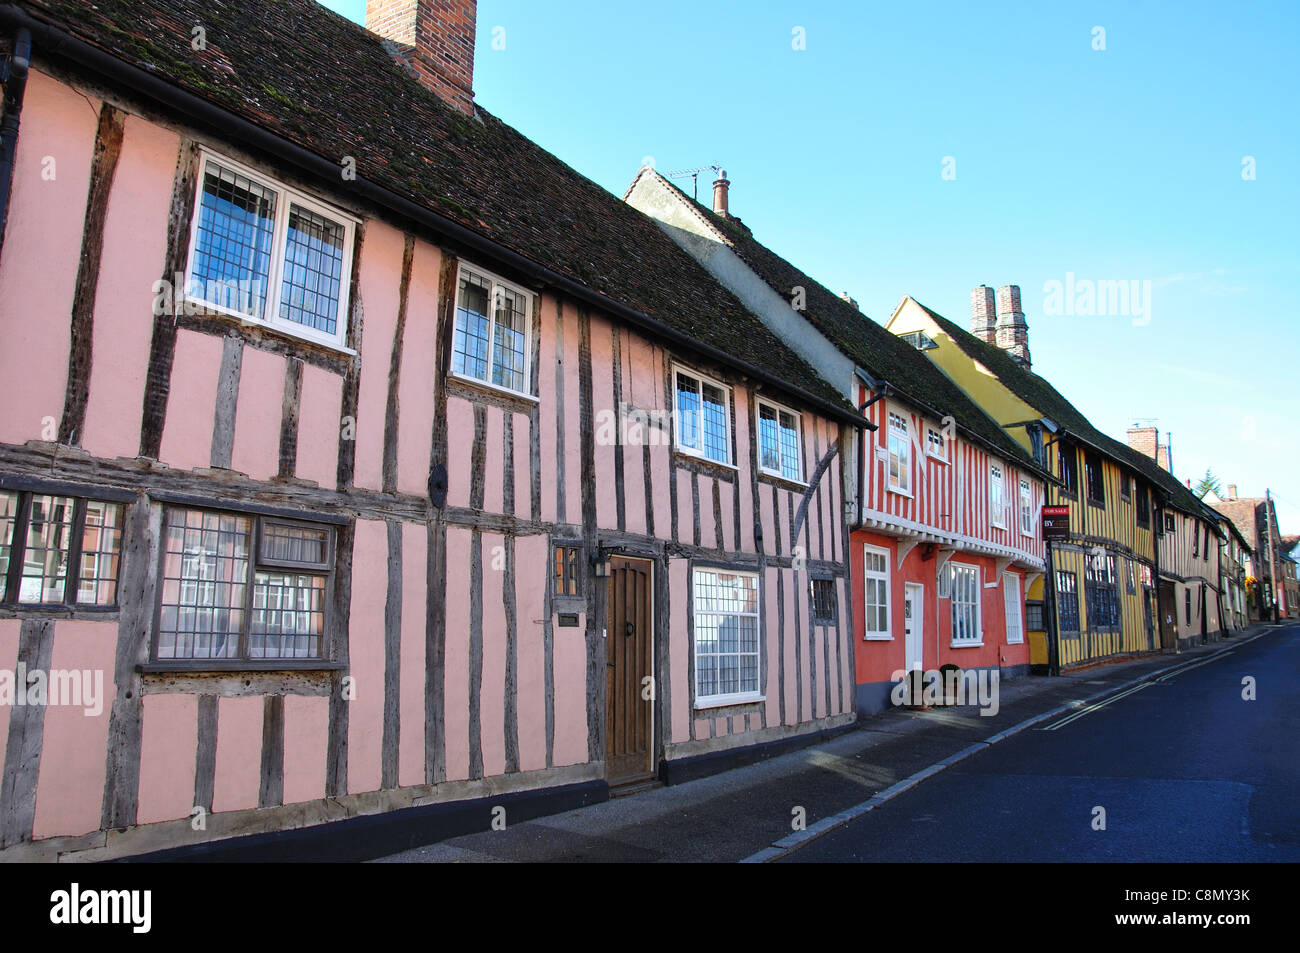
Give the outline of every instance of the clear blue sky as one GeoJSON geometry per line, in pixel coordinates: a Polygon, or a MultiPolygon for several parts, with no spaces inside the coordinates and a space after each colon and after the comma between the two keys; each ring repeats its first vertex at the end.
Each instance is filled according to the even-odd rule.
{"type": "MultiPolygon", "coordinates": [[[[884,323],[904,293],[966,325],[971,287],[1014,283],[1022,287],[1034,365],[1103,430],[1121,439],[1134,418],[1152,419],[1172,437],[1174,472],[1195,479],[1208,468],[1244,495],[1276,494],[1283,532],[1300,532],[1300,314],[1300,3],[865,4],[858,2],[624,2],[480,0],[475,85],[478,103],[620,197],[645,156],[662,172],[719,163],[732,178],[731,207],[763,242],[836,291],[849,291],[872,318],[884,323]],[[1046,282],[1078,280],[1151,281],[1149,324],[1138,317],[1046,313],[1046,282]],[[807,48],[793,50],[794,28],[803,27],[807,48]],[[1255,180],[1242,179],[1246,156],[1254,157],[1255,180]],[[945,157],[952,157],[955,179],[943,179],[945,157]],[[1095,50],[1097,26],[1104,27],[1105,50],[1095,50]]],[[[365,0],[329,0],[326,5],[361,23],[365,0]]]]}

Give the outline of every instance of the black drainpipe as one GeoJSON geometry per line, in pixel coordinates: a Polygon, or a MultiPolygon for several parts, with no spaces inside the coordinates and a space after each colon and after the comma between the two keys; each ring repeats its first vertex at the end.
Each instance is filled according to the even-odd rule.
{"type": "Polygon", "coordinates": [[[14,34],[13,50],[6,62],[0,65],[0,77],[3,81],[3,105],[0,109],[0,249],[2,251],[9,198],[11,190],[19,125],[31,55],[31,33],[26,27],[19,27],[14,34]]]}

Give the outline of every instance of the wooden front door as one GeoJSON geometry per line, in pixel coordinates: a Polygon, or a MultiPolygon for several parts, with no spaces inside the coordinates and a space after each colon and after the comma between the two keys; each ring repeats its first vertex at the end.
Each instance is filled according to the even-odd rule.
{"type": "Polygon", "coordinates": [[[655,694],[652,678],[652,564],[647,561],[613,557],[608,586],[606,643],[607,671],[606,702],[606,760],[607,780],[612,783],[633,781],[650,777],[654,772],[653,743],[655,694]]]}
{"type": "Polygon", "coordinates": [[[1158,596],[1159,629],[1162,649],[1173,652],[1177,647],[1177,623],[1174,584],[1163,581],[1159,583],[1158,596]]]}

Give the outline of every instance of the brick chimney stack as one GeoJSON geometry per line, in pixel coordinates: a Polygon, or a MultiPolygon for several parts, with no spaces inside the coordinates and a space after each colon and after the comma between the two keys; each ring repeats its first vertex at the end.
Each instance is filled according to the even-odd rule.
{"type": "Polygon", "coordinates": [[[729,181],[725,170],[720,170],[718,179],[713,182],[713,209],[715,213],[725,218],[730,218],[729,207],[729,181]]]}
{"type": "Polygon", "coordinates": [[[1168,443],[1159,443],[1159,430],[1155,427],[1143,427],[1133,426],[1126,431],[1127,442],[1130,447],[1157,462],[1159,466],[1167,471],[1171,471],[1170,449],[1168,443]]]}
{"type": "Polygon", "coordinates": [[[366,29],[391,41],[393,57],[412,69],[425,87],[436,93],[450,105],[468,115],[474,115],[473,73],[476,32],[476,0],[366,0],[366,29]]]}
{"type": "Polygon", "coordinates": [[[995,317],[994,290],[990,287],[981,285],[971,291],[971,334],[987,343],[996,345],[995,334],[995,317]]]}
{"type": "Polygon", "coordinates": [[[1227,499],[1234,500],[1238,497],[1237,489],[1237,485],[1233,484],[1228,484],[1227,489],[1227,499]]]}
{"type": "Polygon", "coordinates": [[[1027,322],[1021,307],[1021,293],[1018,285],[1006,285],[997,290],[996,344],[1008,354],[1013,360],[1027,371],[1031,369],[1027,322]]]}

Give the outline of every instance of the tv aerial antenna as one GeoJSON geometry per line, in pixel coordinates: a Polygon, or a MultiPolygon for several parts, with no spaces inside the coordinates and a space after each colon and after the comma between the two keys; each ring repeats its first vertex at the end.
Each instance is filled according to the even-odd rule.
{"type": "Polygon", "coordinates": [[[718,164],[708,166],[690,169],[685,169],[667,173],[665,177],[669,179],[682,178],[688,175],[692,177],[693,185],[693,198],[698,203],[698,175],[703,172],[711,171],[719,175],[724,171],[718,164]]]}

